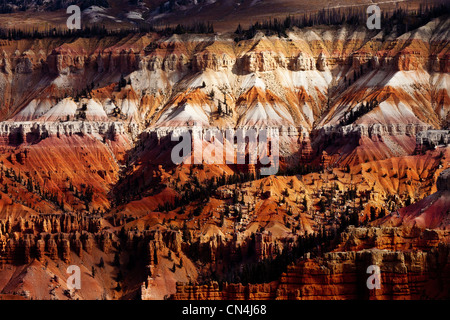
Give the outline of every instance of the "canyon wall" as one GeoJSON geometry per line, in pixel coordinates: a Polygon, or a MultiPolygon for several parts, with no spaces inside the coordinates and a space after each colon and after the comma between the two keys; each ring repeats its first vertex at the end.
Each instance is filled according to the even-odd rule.
{"type": "Polygon", "coordinates": [[[220,289],[217,281],[201,285],[193,283],[189,284],[178,283],[173,299],[212,300],[216,299],[220,300],[237,299],[241,300],[288,299],[298,300],[345,299],[400,300],[408,299],[447,299],[450,286],[450,249],[448,242],[449,232],[411,228],[350,228],[342,234],[339,246],[332,252],[324,253],[322,257],[310,258],[308,254],[298,262],[287,267],[287,271],[282,274],[278,281],[264,284],[221,284],[220,289]],[[368,289],[367,281],[372,272],[366,272],[371,265],[380,267],[381,288],[368,289]]]}

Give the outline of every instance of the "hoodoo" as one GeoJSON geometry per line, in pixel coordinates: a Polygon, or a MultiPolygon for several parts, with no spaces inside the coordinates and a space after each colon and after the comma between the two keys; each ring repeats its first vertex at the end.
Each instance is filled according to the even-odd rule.
{"type": "MultiPolygon", "coordinates": [[[[344,0],[323,9],[324,3],[284,0],[245,1],[143,0],[74,0],[69,3],[80,8],[83,29],[67,30],[67,1],[12,1],[0,3],[0,299],[59,299],[222,300],[449,299],[450,160],[450,24],[448,4],[437,1],[370,1],[382,11],[379,30],[367,27],[367,3],[344,0]],[[67,284],[75,278],[80,288],[67,284]]],[[[216,316],[222,309],[191,304],[181,314],[216,316]]],[[[261,312],[255,305],[230,304],[229,312],[261,312]]]]}

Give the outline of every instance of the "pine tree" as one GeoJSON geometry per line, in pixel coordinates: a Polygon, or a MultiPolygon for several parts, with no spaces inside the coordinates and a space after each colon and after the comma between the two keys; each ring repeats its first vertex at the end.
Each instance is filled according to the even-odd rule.
{"type": "Polygon", "coordinates": [[[127,83],[125,79],[124,78],[123,74],[122,74],[118,84],[118,87],[119,91],[124,87],[125,87],[127,83]]]}
{"type": "Polygon", "coordinates": [[[214,90],[212,88],[208,95],[210,99],[210,100],[214,100],[215,94],[214,90]]]}
{"type": "Polygon", "coordinates": [[[240,24],[239,24],[235,32],[235,34],[241,35],[243,32],[243,30],[240,24]]]}

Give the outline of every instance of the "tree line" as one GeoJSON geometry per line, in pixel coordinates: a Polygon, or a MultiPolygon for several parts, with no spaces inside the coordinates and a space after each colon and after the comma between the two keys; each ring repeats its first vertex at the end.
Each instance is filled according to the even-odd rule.
{"type": "MultiPolygon", "coordinates": [[[[205,179],[202,185],[195,175],[191,175],[190,180],[181,187],[181,191],[176,185],[174,189],[178,192],[181,192],[181,196],[177,197],[173,200],[159,205],[157,209],[160,212],[168,212],[180,207],[183,207],[195,201],[199,201],[201,203],[209,199],[216,191],[220,186],[240,184],[261,179],[260,171],[256,170],[256,174],[252,172],[234,173],[231,175],[224,175],[217,177],[213,177],[209,179],[205,179]]],[[[323,168],[320,166],[315,166],[307,164],[300,164],[295,167],[289,167],[279,171],[276,175],[279,176],[284,176],[303,175],[318,171],[323,168]]],[[[238,203],[236,193],[233,196],[233,203],[238,203]]],[[[179,177],[176,181],[179,182],[179,177]]]]}
{"type": "Polygon", "coordinates": [[[167,25],[163,26],[143,23],[134,28],[112,29],[108,29],[103,25],[98,25],[88,26],[81,29],[53,28],[48,28],[44,30],[35,28],[22,30],[22,29],[11,28],[11,29],[0,28],[0,39],[9,40],[36,39],[53,38],[68,39],[80,37],[83,38],[106,37],[125,37],[131,34],[157,33],[161,36],[170,36],[174,34],[209,34],[214,33],[214,27],[212,23],[208,22],[196,22],[189,25],[178,24],[175,27],[167,25]]]}
{"type": "MultiPolygon", "coordinates": [[[[235,41],[246,40],[253,38],[259,31],[269,35],[277,35],[280,37],[286,37],[286,31],[295,27],[300,28],[310,27],[320,25],[341,25],[346,24],[358,26],[365,26],[368,16],[366,11],[366,7],[342,9],[341,8],[323,9],[317,12],[295,16],[287,16],[284,20],[276,18],[268,20],[258,21],[252,25],[246,30],[239,24],[235,32],[236,36],[235,41]]],[[[386,11],[382,11],[381,18],[381,24],[385,34],[389,34],[395,29],[398,36],[404,33],[417,28],[440,16],[446,15],[450,13],[450,6],[447,2],[442,4],[422,5],[416,10],[411,10],[399,8],[391,12],[386,11]]]]}
{"type": "Polygon", "coordinates": [[[354,108],[348,112],[345,113],[342,120],[340,122],[340,126],[344,126],[352,123],[362,116],[374,109],[374,108],[378,106],[378,101],[374,100],[372,100],[372,101],[364,103],[364,102],[358,107],[354,108]]]}

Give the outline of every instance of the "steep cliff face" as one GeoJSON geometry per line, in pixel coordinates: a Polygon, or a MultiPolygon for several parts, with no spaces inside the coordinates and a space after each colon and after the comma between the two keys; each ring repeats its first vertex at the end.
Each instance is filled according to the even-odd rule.
{"type": "MultiPolygon", "coordinates": [[[[428,24],[394,39],[383,37],[364,29],[347,26],[338,29],[318,27],[289,31],[286,38],[257,34],[254,38],[237,42],[225,35],[174,35],[165,39],[153,34],[137,34],[121,39],[107,37],[99,42],[89,39],[77,39],[70,43],[60,40],[50,42],[33,40],[9,41],[3,48],[0,78],[0,91],[1,115],[3,120],[42,122],[63,121],[120,121],[134,123],[136,133],[168,128],[167,135],[176,127],[198,125],[205,127],[275,127],[282,131],[282,127],[294,127],[299,132],[312,134],[319,146],[333,137],[343,141],[349,138],[355,145],[355,151],[348,157],[361,162],[368,158],[363,155],[375,140],[386,156],[409,154],[415,134],[428,129],[439,129],[447,120],[449,112],[448,73],[448,55],[443,44],[448,37],[448,19],[436,19],[428,24]]],[[[328,149],[328,153],[340,153],[341,149],[328,149]]],[[[290,155],[296,151],[285,149],[290,155]]]]}
{"type": "Polygon", "coordinates": [[[264,284],[224,284],[220,290],[217,282],[203,285],[178,283],[173,299],[209,300],[214,299],[224,300],[231,299],[261,300],[268,299],[320,300],[325,299],[371,299],[375,300],[444,299],[448,296],[450,259],[448,243],[446,243],[447,232],[418,229],[384,228],[351,228],[342,234],[342,241],[335,251],[326,253],[321,257],[312,259],[307,256],[295,264],[288,266],[287,271],[283,273],[278,281],[264,284]],[[378,266],[380,271],[380,288],[372,288],[367,285],[369,277],[373,274],[373,270],[368,271],[368,266],[378,266]]]}
{"type": "Polygon", "coordinates": [[[445,298],[448,294],[449,279],[448,275],[449,261],[448,232],[414,228],[351,228],[341,235],[341,244],[332,252],[324,254],[323,258],[302,261],[295,266],[289,267],[287,272],[280,279],[279,288],[284,298],[297,299],[351,299],[364,298],[380,300],[387,299],[422,299],[445,298]],[[367,285],[367,279],[374,271],[366,271],[370,265],[379,266],[381,288],[370,289],[367,285]]]}
{"type": "MultiPolygon", "coordinates": [[[[166,96],[159,110],[162,115],[175,109],[174,101],[179,94],[188,95],[191,90],[198,87],[206,94],[215,93],[208,108],[193,96],[192,103],[203,105],[198,112],[210,116],[217,108],[218,102],[227,99],[231,109],[237,110],[241,107],[240,115],[254,103],[243,95],[255,88],[261,89],[256,95],[264,100],[268,94],[268,108],[278,110],[278,103],[288,104],[289,108],[280,118],[292,124],[296,121],[310,130],[314,121],[320,120],[320,127],[338,123],[346,112],[358,109],[361,103],[376,99],[380,105],[359,119],[356,124],[376,123],[391,124],[407,123],[428,124],[437,127],[440,119],[445,118],[448,112],[448,93],[442,85],[447,77],[448,59],[441,44],[448,35],[448,21],[437,19],[394,40],[383,40],[364,29],[359,30],[345,25],[342,30],[317,28],[310,28],[288,32],[288,38],[268,37],[258,33],[253,39],[236,42],[225,36],[198,36],[174,35],[168,38],[159,39],[152,35],[138,35],[125,39],[119,44],[112,38],[107,38],[95,47],[90,39],[80,39],[72,43],[55,42],[49,47],[25,40],[9,43],[3,50],[3,64],[2,83],[5,88],[2,101],[11,110],[21,109],[31,102],[30,98],[44,98],[40,91],[51,85],[55,86],[53,96],[68,94],[75,95],[93,83],[102,87],[118,80],[121,74],[129,77],[133,88],[137,95],[137,113],[142,116],[141,99],[146,93],[158,96],[162,94],[166,96]],[[26,80],[35,91],[24,99],[18,98],[20,91],[15,92],[14,82],[26,80]],[[46,75],[45,82],[37,81],[40,75],[46,75]],[[420,94],[414,96],[414,86],[418,86],[420,94]],[[441,98],[435,102],[435,94],[439,91],[441,98]],[[425,49],[424,43],[431,43],[431,49],[425,49]]],[[[267,121],[269,116],[260,110],[255,115],[267,121]]],[[[103,109],[107,109],[104,100],[97,96],[103,109]]]]}
{"type": "MultiPolygon", "coordinates": [[[[60,170],[48,191],[58,193],[58,204],[64,201],[66,207],[80,209],[73,196],[64,191],[67,178],[74,180],[72,184],[79,191],[84,181],[94,181],[94,192],[102,195],[92,204],[106,208],[109,184],[118,181],[120,166],[134,156],[134,173],[142,177],[148,162],[139,160],[160,161],[154,165],[166,165],[169,160],[165,142],[172,132],[199,126],[202,132],[211,127],[228,128],[262,128],[268,126],[274,138],[278,139],[283,164],[297,165],[299,161],[318,161],[317,149],[325,149],[333,164],[338,158],[341,164],[358,163],[411,154],[416,148],[415,135],[431,128],[437,128],[448,112],[446,80],[448,63],[443,42],[448,36],[448,20],[436,19],[425,26],[392,40],[380,39],[375,33],[349,26],[341,28],[317,27],[289,31],[286,38],[257,34],[254,38],[236,42],[227,35],[176,35],[161,38],[155,34],[136,34],[120,39],[112,36],[101,39],[79,38],[69,43],[63,39],[54,39],[6,41],[2,46],[0,81],[1,124],[0,137],[8,169],[28,172],[37,183],[44,184],[46,169],[33,160],[44,157],[43,147],[50,147],[55,154],[50,161],[60,170]],[[62,155],[70,144],[77,145],[87,154],[76,166],[83,168],[84,176],[75,175],[62,155]],[[143,152],[132,148],[140,136],[143,152]],[[433,43],[430,49],[422,49],[425,43],[433,43]],[[93,164],[107,162],[106,167],[93,164]]],[[[26,195],[20,202],[32,202],[26,195]]]]}
{"type": "Polygon", "coordinates": [[[105,222],[100,216],[90,217],[73,214],[62,215],[55,214],[51,215],[36,215],[24,218],[10,218],[0,221],[0,263],[2,271],[0,275],[0,289],[1,295],[12,295],[29,299],[88,299],[111,298],[115,297],[115,292],[106,288],[114,284],[114,269],[109,265],[102,264],[103,258],[107,263],[112,260],[111,252],[118,246],[117,237],[103,231],[105,222]],[[82,286],[79,290],[69,289],[67,280],[71,273],[66,272],[71,264],[80,267],[82,286]],[[97,277],[94,272],[98,272],[97,277]]]}
{"type": "Polygon", "coordinates": [[[108,195],[111,185],[117,181],[120,170],[120,165],[126,160],[126,153],[131,144],[132,134],[124,127],[123,123],[105,122],[104,123],[75,121],[71,122],[11,122],[3,122],[0,126],[0,137],[2,184],[4,197],[0,201],[0,217],[11,215],[26,215],[41,212],[50,213],[68,210],[72,211],[85,210],[103,210],[110,205],[108,195]]]}
{"type": "Polygon", "coordinates": [[[418,227],[364,227],[356,228],[352,226],[342,234],[340,238],[340,243],[334,251],[357,251],[375,248],[382,250],[395,251],[428,251],[447,241],[449,236],[448,231],[429,229],[422,229],[418,227]]]}
{"type": "MultiPolygon", "coordinates": [[[[449,19],[443,16],[399,36],[393,31],[371,31],[363,26],[320,26],[287,29],[285,37],[256,32],[252,38],[238,34],[174,34],[168,37],[152,33],[0,41],[0,261],[7,271],[0,273],[0,292],[42,298],[56,297],[42,289],[54,278],[70,263],[84,264],[89,286],[77,296],[69,292],[71,298],[123,298],[162,299],[174,293],[173,299],[407,299],[448,297],[449,217],[448,172],[450,151],[448,130],[450,100],[449,19]],[[211,127],[222,133],[235,130],[267,129],[270,144],[279,147],[279,175],[264,177],[259,175],[260,164],[210,164],[195,153],[196,165],[176,165],[172,158],[172,133],[177,137],[186,129],[198,140],[209,137],[211,127]],[[217,276],[240,280],[241,267],[288,256],[305,250],[305,256],[287,268],[274,282],[255,284],[195,284],[217,276]],[[371,290],[366,287],[368,265],[381,267],[382,289],[371,290]],[[98,256],[107,262],[95,279],[93,269],[99,266],[98,256]],[[372,226],[365,228],[349,228],[342,234],[334,235],[350,224],[372,226]]],[[[225,143],[225,151],[238,148],[233,141],[225,143]]],[[[244,155],[252,156],[257,150],[249,147],[244,155]]],[[[203,151],[213,143],[202,141],[203,151]]]]}
{"type": "Polygon", "coordinates": [[[98,242],[99,246],[107,253],[112,241],[111,235],[105,234],[99,234],[102,228],[102,219],[99,217],[91,218],[83,217],[79,215],[52,215],[50,216],[34,216],[30,218],[23,218],[13,219],[10,217],[5,221],[0,221],[1,252],[0,259],[2,264],[28,264],[35,259],[42,261],[47,254],[53,260],[61,259],[66,263],[70,262],[71,251],[76,253],[81,258],[83,250],[91,255],[94,243],[98,242]],[[11,237],[12,231],[18,233],[11,237]],[[92,234],[97,234],[95,240],[92,234]]]}
{"type": "Polygon", "coordinates": [[[285,275],[281,276],[277,294],[282,299],[357,299],[390,300],[444,299],[448,296],[449,280],[448,276],[449,264],[449,247],[443,246],[429,253],[415,252],[390,251],[373,249],[354,252],[343,252],[327,253],[322,261],[306,261],[297,266],[289,267],[285,275]],[[367,270],[370,265],[380,266],[380,289],[370,289],[367,285],[367,281],[370,275],[367,270]]]}
{"type": "MultiPolygon", "coordinates": [[[[111,231],[109,221],[98,215],[87,216],[82,214],[53,214],[49,215],[38,215],[0,220],[0,295],[13,295],[30,299],[116,299],[122,296],[134,297],[136,290],[147,276],[152,289],[148,297],[155,299],[163,299],[167,295],[175,291],[176,282],[197,279],[197,272],[193,264],[182,251],[182,237],[180,231],[169,230],[124,231],[120,233],[111,231]],[[81,270],[81,287],[75,290],[68,288],[68,277],[72,274],[66,271],[69,266],[78,266],[81,270]]],[[[113,221],[123,225],[125,221],[113,221]]]]}

